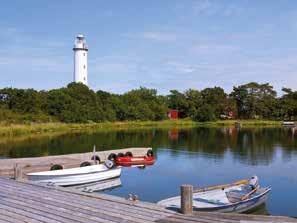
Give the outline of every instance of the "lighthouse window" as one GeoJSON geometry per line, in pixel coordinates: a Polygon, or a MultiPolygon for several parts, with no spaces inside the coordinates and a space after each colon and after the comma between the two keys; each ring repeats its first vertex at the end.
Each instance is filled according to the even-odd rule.
{"type": "Polygon", "coordinates": [[[84,69],[86,68],[85,64],[84,67],[83,65],[84,69]]]}
{"type": "Polygon", "coordinates": [[[83,56],[85,56],[85,53],[83,53],[83,56]]]}

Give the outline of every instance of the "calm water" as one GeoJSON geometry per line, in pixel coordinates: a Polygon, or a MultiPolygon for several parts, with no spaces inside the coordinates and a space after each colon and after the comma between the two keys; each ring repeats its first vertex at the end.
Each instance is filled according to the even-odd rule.
{"type": "Polygon", "coordinates": [[[276,215],[297,216],[297,150],[296,133],[291,129],[245,129],[237,130],[233,128],[194,128],[196,129],[179,130],[175,129],[165,130],[158,130],[154,129],[146,130],[123,131],[89,134],[70,134],[54,138],[48,137],[17,142],[12,141],[0,144],[0,156],[5,157],[20,157],[62,154],[91,151],[95,143],[100,150],[129,147],[153,147],[157,157],[156,165],[143,169],[133,168],[124,168],[121,176],[122,186],[105,192],[107,193],[126,197],[130,193],[137,194],[142,200],[155,202],[168,197],[177,195],[181,184],[188,183],[198,187],[216,184],[227,183],[257,174],[260,178],[261,184],[273,187],[270,198],[264,207],[258,211],[276,215]]]}

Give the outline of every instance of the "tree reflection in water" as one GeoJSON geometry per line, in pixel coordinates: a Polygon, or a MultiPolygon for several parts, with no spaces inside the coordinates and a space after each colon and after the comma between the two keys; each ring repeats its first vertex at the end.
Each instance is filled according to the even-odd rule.
{"type": "Polygon", "coordinates": [[[236,160],[251,165],[256,165],[261,164],[268,165],[273,159],[277,149],[281,149],[284,158],[290,160],[291,155],[297,152],[296,134],[296,130],[292,128],[252,128],[248,129],[244,128],[238,129],[234,127],[226,128],[204,128],[182,129],[175,128],[173,129],[153,129],[103,132],[93,133],[75,133],[67,134],[56,137],[47,136],[35,139],[29,139],[22,141],[15,141],[11,140],[4,144],[0,144],[0,155],[7,157],[20,157],[52,155],[83,152],[89,152],[94,144],[97,146],[98,150],[105,150],[117,148],[132,147],[152,147],[156,150],[159,148],[172,148],[176,154],[178,150],[194,152],[217,159],[223,158],[226,151],[230,151],[236,160]]]}

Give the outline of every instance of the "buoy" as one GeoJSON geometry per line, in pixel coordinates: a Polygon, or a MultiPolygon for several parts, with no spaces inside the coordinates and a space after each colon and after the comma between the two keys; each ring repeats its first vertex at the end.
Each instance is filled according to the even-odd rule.
{"type": "Polygon", "coordinates": [[[106,160],[104,164],[105,164],[106,167],[110,169],[114,167],[115,163],[114,162],[110,160],[106,160]]]}

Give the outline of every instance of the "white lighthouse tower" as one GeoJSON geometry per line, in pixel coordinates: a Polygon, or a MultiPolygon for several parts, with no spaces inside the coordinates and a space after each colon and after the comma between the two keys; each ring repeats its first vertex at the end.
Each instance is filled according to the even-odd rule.
{"type": "Polygon", "coordinates": [[[83,35],[80,34],[76,36],[76,37],[73,50],[74,50],[74,82],[79,83],[79,82],[84,84],[87,85],[88,83],[87,75],[88,75],[87,59],[88,47],[86,43],[85,38],[83,35]]]}

